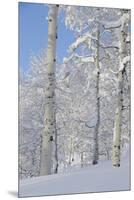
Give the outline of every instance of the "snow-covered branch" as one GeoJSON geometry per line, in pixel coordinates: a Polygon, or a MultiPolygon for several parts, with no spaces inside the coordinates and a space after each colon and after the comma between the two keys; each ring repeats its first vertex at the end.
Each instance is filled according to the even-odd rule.
{"type": "Polygon", "coordinates": [[[84,34],[84,35],[77,38],[75,42],[71,44],[69,48],[70,52],[74,51],[75,49],[79,47],[80,44],[87,43],[90,48],[91,44],[92,39],[93,40],[97,40],[97,38],[89,33],[88,33],[84,34]]]}
{"type": "Polygon", "coordinates": [[[129,14],[128,13],[124,13],[119,20],[115,21],[113,21],[105,23],[104,29],[105,27],[105,29],[109,29],[122,28],[124,23],[124,22],[129,20],[129,14]]]}
{"type": "Polygon", "coordinates": [[[79,59],[80,61],[85,63],[90,62],[94,62],[94,57],[90,55],[81,56],[76,53],[72,53],[74,54],[71,54],[71,56],[67,58],[65,58],[64,57],[63,62],[66,63],[70,61],[75,58],[75,59],[79,59]]]}
{"type": "Polygon", "coordinates": [[[123,71],[127,63],[130,62],[130,56],[125,56],[127,57],[124,57],[121,63],[119,70],[119,72],[123,71]]]}
{"type": "Polygon", "coordinates": [[[102,44],[99,45],[99,46],[104,49],[113,49],[111,48],[119,50],[118,49],[120,48],[117,46],[112,45],[106,46],[105,46],[102,44]]]}

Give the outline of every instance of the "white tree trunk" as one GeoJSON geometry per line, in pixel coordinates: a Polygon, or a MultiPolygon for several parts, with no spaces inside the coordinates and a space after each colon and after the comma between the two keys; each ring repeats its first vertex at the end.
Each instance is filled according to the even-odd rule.
{"type": "Polygon", "coordinates": [[[54,145],[55,129],[55,93],[54,95],[55,89],[55,67],[56,57],[55,59],[56,53],[56,48],[57,28],[57,19],[58,9],[58,5],[52,5],[49,7],[48,26],[48,39],[47,58],[47,68],[48,82],[45,84],[47,84],[47,88],[45,94],[46,99],[45,108],[45,126],[44,133],[42,136],[41,159],[40,162],[41,162],[40,167],[40,175],[48,175],[52,173],[52,165],[53,165],[52,161],[53,149],[54,145]]]}
{"type": "Polygon", "coordinates": [[[126,55],[126,38],[127,36],[125,31],[126,29],[126,22],[124,21],[122,25],[120,37],[120,42],[119,59],[119,68],[120,66],[118,73],[118,77],[117,94],[117,106],[115,116],[114,128],[113,141],[112,159],[112,165],[115,167],[120,167],[120,156],[121,138],[121,120],[122,116],[123,100],[123,76],[125,68],[125,63],[123,67],[121,67],[123,64],[123,59],[126,55]]]}
{"type": "Polygon", "coordinates": [[[112,158],[112,162],[113,166],[118,167],[120,166],[120,145],[121,141],[120,143],[121,137],[121,118],[122,102],[122,72],[119,72],[118,77],[118,103],[115,115],[114,131],[113,142],[113,147],[112,158]]]}
{"type": "Polygon", "coordinates": [[[96,84],[96,103],[97,115],[97,119],[95,127],[94,137],[93,138],[94,142],[92,143],[94,143],[93,156],[93,162],[91,163],[96,164],[98,163],[99,154],[98,156],[99,153],[98,150],[99,152],[98,145],[98,136],[100,121],[100,104],[99,89],[100,85],[99,87],[100,77],[100,73],[99,58],[99,43],[100,31],[98,27],[97,36],[97,50],[96,59],[95,57],[97,71],[96,84]]]}

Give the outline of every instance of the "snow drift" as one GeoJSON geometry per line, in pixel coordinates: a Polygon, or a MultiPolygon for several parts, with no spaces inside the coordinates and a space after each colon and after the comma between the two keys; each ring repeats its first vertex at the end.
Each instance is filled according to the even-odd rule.
{"type": "Polygon", "coordinates": [[[49,195],[64,194],[68,194],[81,193],[111,191],[129,190],[130,188],[130,169],[129,154],[127,154],[127,156],[121,162],[121,167],[115,167],[117,168],[112,167],[111,162],[112,161],[101,161],[100,164],[92,166],[87,167],[73,172],[69,172],[64,174],[58,174],[52,175],[33,178],[20,181],[19,188],[19,197],[34,196],[49,195]]]}

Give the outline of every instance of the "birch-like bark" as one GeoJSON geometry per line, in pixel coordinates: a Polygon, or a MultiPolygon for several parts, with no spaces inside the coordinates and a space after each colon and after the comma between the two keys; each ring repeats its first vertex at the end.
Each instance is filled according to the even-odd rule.
{"type": "Polygon", "coordinates": [[[48,39],[47,58],[47,73],[48,79],[47,86],[45,94],[46,99],[45,110],[45,127],[44,132],[42,136],[42,141],[40,167],[40,174],[41,176],[46,175],[48,175],[52,173],[52,167],[53,163],[52,162],[52,158],[54,146],[55,128],[55,75],[56,49],[57,29],[57,21],[58,9],[58,5],[52,5],[49,7],[48,22],[48,39]]]}
{"type": "Polygon", "coordinates": [[[123,98],[122,100],[122,71],[118,73],[118,99],[116,111],[115,116],[114,129],[113,144],[112,161],[113,166],[118,167],[120,166],[120,146],[121,140],[120,142],[121,138],[121,116],[122,102],[123,98]]]}
{"type": "Polygon", "coordinates": [[[97,71],[96,84],[96,101],[97,117],[97,121],[95,126],[94,139],[93,137],[94,142],[93,157],[93,162],[91,163],[96,164],[98,163],[99,154],[98,150],[99,152],[98,145],[98,134],[99,130],[100,118],[100,104],[99,89],[100,85],[99,87],[100,79],[100,73],[99,58],[99,45],[100,31],[98,27],[97,36],[97,50],[96,59],[95,57],[97,71]]]}
{"type": "Polygon", "coordinates": [[[118,72],[118,77],[117,94],[117,106],[115,116],[114,129],[113,142],[112,159],[112,165],[115,167],[120,167],[120,155],[121,137],[121,120],[122,116],[123,100],[123,75],[125,68],[125,63],[123,67],[122,68],[123,63],[123,59],[126,55],[126,38],[127,36],[125,31],[126,27],[126,23],[124,21],[124,25],[123,23],[120,36],[120,42],[119,59],[119,64],[120,68],[118,72]]]}

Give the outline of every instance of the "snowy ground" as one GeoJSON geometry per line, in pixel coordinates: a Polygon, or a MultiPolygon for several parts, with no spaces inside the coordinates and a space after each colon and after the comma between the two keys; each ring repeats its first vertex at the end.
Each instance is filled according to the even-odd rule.
{"type": "Polygon", "coordinates": [[[20,181],[19,194],[20,197],[31,196],[52,195],[60,194],[77,193],[97,192],[108,191],[112,191],[129,190],[130,188],[130,171],[129,162],[130,164],[128,157],[124,159],[123,159],[121,163],[121,167],[117,168],[113,168],[111,165],[111,161],[104,161],[97,165],[84,168],[80,170],[73,172],[62,174],[51,175],[42,177],[38,177],[20,181]]]}

